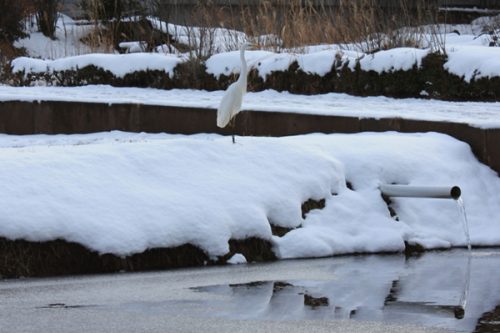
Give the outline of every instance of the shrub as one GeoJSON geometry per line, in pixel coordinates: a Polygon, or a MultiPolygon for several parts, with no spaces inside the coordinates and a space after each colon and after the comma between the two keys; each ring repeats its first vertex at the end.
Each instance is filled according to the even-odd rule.
{"type": "Polygon", "coordinates": [[[35,0],[34,2],[36,13],[38,29],[46,36],[52,39],[55,39],[55,34],[57,21],[58,17],[57,13],[60,0],[35,0]]]}
{"type": "MultiPolygon", "coordinates": [[[[446,71],[444,65],[447,60],[446,54],[430,53],[423,59],[420,68],[416,64],[408,70],[397,70],[381,72],[362,70],[359,61],[351,68],[347,62],[335,61],[329,73],[323,76],[304,72],[295,60],[285,71],[274,71],[263,80],[254,68],[249,74],[249,91],[260,91],[268,89],[303,94],[319,94],[331,92],[339,92],[362,96],[376,96],[381,95],[398,98],[415,97],[422,97],[446,100],[467,100],[500,101],[500,77],[474,79],[467,83],[463,78],[446,71]]],[[[94,66],[88,66],[78,69],[33,74],[15,73],[10,79],[11,84],[28,85],[40,83],[62,86],[75,86],[89,84],[108,84],[116,86],[151,87],[165,89],[182,88],[212,90],[223,90],[237,78],[233,75],[216,77],[207,73],[204,62],[190,60],[177,65],[172,77],[162,71],[155,70],[139,71],[127,74],[123,77],[117,77],[110,72],[94,66]]]]}
{"type": "MultiPolygon", "coordinates": [[[[94,36],[89,36],[91,40],[103,40],[115,49],[119,49],[118,45],[121,41],[129,39],[124,35],[130,35],[132,29],[147,30],[148,35],[152,35],[152,28],[144,25],[144,20],[142,20],[146,10],[141,1],[137,0],[80,0],[80,6],[84,12],[87,18],[95,22],[94,36]],[[123,21],[123,17],[131,17],[135,18],[139,17],[139,19],[133,19],[138,22],[123,21]]],[[[149,41],[152,36],[144,39],[149,41]]]]}
{"type": "Polygon", "coordinates": [[[24,26],[22,22],[25,12],[25,7],[21,1],[0,0],[0,13],[2,13],[0,16],[0,42],[11,43],[18,39],[26,36],[24,30],[24,26]]]}

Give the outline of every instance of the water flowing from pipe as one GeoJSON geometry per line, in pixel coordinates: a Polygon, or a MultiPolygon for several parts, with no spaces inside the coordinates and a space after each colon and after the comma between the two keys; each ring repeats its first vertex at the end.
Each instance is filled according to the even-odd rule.
{"type": "Polygon", "coordinates": [[[469,230],[469,226],[464,202],[461,196],[456,200],[458,206],[461,217],[463,230],[465,235],[468,252],[467,265],[465,276],[465,283],[461,297],[459,303],[459,307],[455,311],[455,318],[459,319],[463,318],[466,308],[469,290],[470,279],[471,263],[472,254],[471,247],[470,235],[469,230]]]}
{"type": "Polygon", "coordinates": [[[459,306],[455,311],[455,316],[457,319],[461,319],[464,317],[466,308],[469,291],[470,282],[471,268],[471,253],[469,250],[469,254],[467,259],[467,263],[465,275],[465,281],[461,297],[460,296],[459,306]]]}
{"type": "Polygon", "coordinates": [[[471,248],[471,243],[470,238],[468,221],[464,202],[461,196],[456,200],[459,209],[462,221],[462,225],[464,233],[466,239],[467,247],[470,256],[471,248]]]}

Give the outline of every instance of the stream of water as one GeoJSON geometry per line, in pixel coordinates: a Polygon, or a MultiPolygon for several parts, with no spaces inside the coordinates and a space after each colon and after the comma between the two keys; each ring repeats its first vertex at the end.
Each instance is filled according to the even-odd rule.
{"type": "Polygon", "coordinates": [[[456,201],[460,212],[464,234],[465,235],[467,247],[470,252],[471,250],[471,244],[469,231],[469,227],[465,206],[465,204],[461,196],[456,201]]]}

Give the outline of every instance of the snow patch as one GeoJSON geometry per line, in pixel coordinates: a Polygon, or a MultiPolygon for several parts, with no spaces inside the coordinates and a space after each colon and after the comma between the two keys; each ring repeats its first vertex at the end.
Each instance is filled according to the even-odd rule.
{"type": "Polygon", "coordinates": [[[239,264],[246,264],[247,262],[246,258],[242,254],[238,253],[236,253],[226,262],[229,264],[234,264],[232,265],[239,264]]]}

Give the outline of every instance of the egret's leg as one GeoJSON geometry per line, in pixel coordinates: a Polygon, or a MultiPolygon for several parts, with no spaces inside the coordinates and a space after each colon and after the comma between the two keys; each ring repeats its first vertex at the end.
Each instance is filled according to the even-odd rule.
{"type": "Polygon", "coordinates": [[[236,120],[235,122],[236,116],[235,116],[231,119],[229,124],[232,130],[232,142],[233,144],[237,143],[235,141],[235,130],[236,120]]]}

